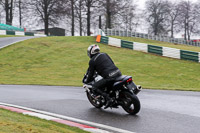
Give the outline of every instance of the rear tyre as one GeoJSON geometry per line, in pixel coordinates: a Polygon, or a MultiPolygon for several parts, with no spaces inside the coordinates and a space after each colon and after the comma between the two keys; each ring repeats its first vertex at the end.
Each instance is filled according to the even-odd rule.
{"type": "Polygon", "coordinates": [[[91,96],[91,93],[87,92],[86,91],[88,99],[93,106],[97,108],[101,108],[103,105],[101,101],[102,100],[97,99],[99,100],[97,100],[91,96]]]}
{"type": "Polygon", "coordinates": [[[130,92],[121,92],[120,96],[120,100],[121,98],[123,105],[122,103],[122,108],[128,113],[132,115],[133,115],[137,114],[140,110],[140,102],[138,98],[135,94],[131,94],[130,92]]]}

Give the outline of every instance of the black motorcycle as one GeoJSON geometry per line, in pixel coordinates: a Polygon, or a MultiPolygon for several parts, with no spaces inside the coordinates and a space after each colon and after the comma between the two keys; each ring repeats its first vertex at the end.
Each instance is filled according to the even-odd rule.
{"type": "MultiPolygon", "coordinates": [[[[137,114],[140,110],[140,102],[137,96],[136,96],[142,89],[142,87],[140,86],[136,86],[134,82],[133,83],[132,78],[133,77],[124,75],[119,77],[114,81],[114,83],[104,88],[101,88],[113,99],[114,99],[111,105],[110,104],[110,108],[118,108],[118,106],[122,106],[123,109],[128,113],[132,115],[133,115],[137,114]]],[[[96,73],[93,77],[94,80],[91,82],[87,84],[84,84],[83,86],[86,90],[86,92],[88,99],[93,106],[97,108],[100,108],[106,104],[106,98],[105,98],[101,95],[97,94],[93,91],[92,86],[95,82],[96,82],[103,78],[102,77],[96,73]]],[[[83,82],[87,75],[87,74],[86,74],[83,79],[83,82]]]]}

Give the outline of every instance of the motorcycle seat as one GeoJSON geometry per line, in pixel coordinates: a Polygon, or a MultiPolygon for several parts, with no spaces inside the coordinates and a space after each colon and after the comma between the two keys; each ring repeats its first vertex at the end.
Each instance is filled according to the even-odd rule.
{"type": "Polygon", "coordinates": [[[125,75],[124,75],[117,77],[115,80],[115,82],[120,81],[124,81],[122,80],[128,76],[125,75]]]}

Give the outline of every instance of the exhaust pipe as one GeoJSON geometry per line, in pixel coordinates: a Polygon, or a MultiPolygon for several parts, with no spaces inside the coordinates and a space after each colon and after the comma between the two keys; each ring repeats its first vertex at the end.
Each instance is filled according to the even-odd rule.
{"type": "Polygon", "coordinates": [[[137,85],[137,86],[133,91],[136,96],[142,89],[141,85],[137,85]]]}

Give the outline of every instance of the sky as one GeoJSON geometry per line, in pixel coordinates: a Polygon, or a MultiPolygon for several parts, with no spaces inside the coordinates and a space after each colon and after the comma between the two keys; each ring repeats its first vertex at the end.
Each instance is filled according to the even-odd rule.
{"type": "MultiPolygon", "coordinates": [[[[145,8],[145,3],[147,0],[133,0],[133,1],[136,1],[138,5],[138,7],[144,9],[145,8]]],[[[198,0],[188,0],[192,2],[197,2],[198,0]]],[[[170,0],[170,1],[182,1],[182,0],[170,0]]],[[[199,1],[200,1],[200,0],[199,1]]]]}
{"type": "MultiPolygon", "coordinates": [[[[135,1],[139,9],[145,9],[145,2],[148,0],[133,0],[134,3],[135,1]]],[[[140,22],[144,24],[140,24],[143,26],[140,26],[138,29],[137,27],[137,32],[146,33],[147,33],[147,27],[145,23],[146,22],[140,22]]],[[[188,1],[195,2],[199,1],[200,3],[200,0],[190,0],[188,1]]],[[[181,32],[180,34],[176,34],[175,36],[177,37],[181,37],[181,32]]],[[[176,1],[184,1],[182,0],[169,0],[173,2],[176,1]]]]}

